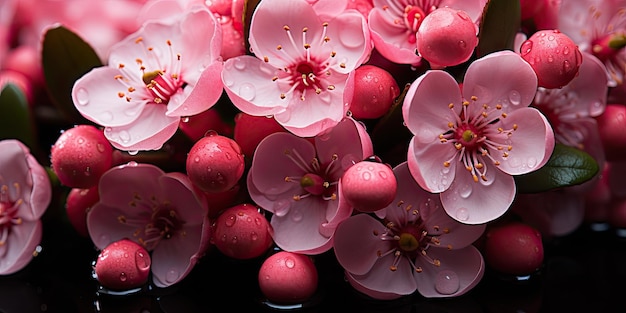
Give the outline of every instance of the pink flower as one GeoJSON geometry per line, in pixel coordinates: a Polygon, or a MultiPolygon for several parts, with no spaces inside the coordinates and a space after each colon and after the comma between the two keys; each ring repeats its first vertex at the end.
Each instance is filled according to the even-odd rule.
{"type": "Polygon", "coordinates": [[[393,169],[398,182],[398,193],[393,203],[376,214],[385,220],[382,223],[368,214],[357,214],[342,222],[337,228],[334,241],[334,251],[338,261],[345,270],[351,284],[358,290],[376,299],[391,299],[411,294],[416,290],[425,297],[451,297],[461,295],[473,288],[482,278],[484,271],[484,261],[480,253],[472,244],[485,231],[485,225],[469,225],[460,223],[450,218],[442,208],[438,197],[421,189],[413,179],[406,162],[393,169]]]}
{"type": "Polygon", "coordinates": [[[407,161],[412,174],[421,187],[433,193],[440,193],[443,206],[450,216],[462,222],[472,224],[484,223],[495,219],[503,214],[512,202],[516,191],[513,175],[523,174],[536,170],[545,164],[551,155],[554,145],[554,134],[548,121],[537,109],[528,107],[537,91],[537,79],[531,67],[518,55],[510,50],[493,53],[475,61],[468,67],[461,91],[456,80],[447,72],[435,70],[428,71],[412,84],[405,99],[403,110],[405,123],[414,136],[410,142],[407,161]]]}
{"type": "Polygon", "coordinates": [[[40,220],[51,200],[52,194],[51,185],[45,170],[30,153],[28,147],[16,140],[9,139],[0,141],[0,269],[0,275],[6,275],[14,273],[25,267],[31,260],[36,249],[42,238],[42,225],[40,220]]]}
{"type": "Polygon", "coordinates": [[[94,69],[75,82],[72,94],[74,103],[78,111],[89,120],[105,127],[105,135],[114,147],[123,150],[130,151],[159,149],[177,131],[181,118],[201,113],[214,105],[222,93],[221,81],[219,77],[222,67],[220,58],[221,30],[212,14],[207,9],[195,9],[177,17],[176,21],[160,22],[156,21],[146,22],[142,28],[113,47],[110,54],[109,65],[94,69]]]}
{"type": "Polygon", "coordinates": [[[153,281],[157,287],[167,287],[180,281],[189,273],[208,247],[209,239],[208,207],[206,201],[194,191],[193,186],[187,176],[181,173],[165,173],[156,166],[149,164],[139,164],[132,162],[111,169],[102,176],[99,185],[100,201],[92,207],[87,216],[87,223],[90,236],[97,248],[102,249],[113,242],[126,238],[139,243],[151,252],[153,281]]]}
{"type": "Polygon", "coordinates": [[[352,119],[345,119],[327,133],[315,137],[315,146],[309,140],[284,132],[274,133],[265,138],[257,147],[247,179],[247,184],[251,198],[259,206],[272,213],[271,224],[274,230],[274,241],[282,250],[310,254],[316,254],[324,252],[331,248],[333,232],[339,222],[351,215],[353,209],[342,199],[340,179],[346,169],[373,153],[372,144],[363,127],[352,119]]]}
{"type": "Polygon", "coordinates": [[[626,1],[620,0],[601,1],[597,0],[569,0],[561,2],[558,18],[559,30],[569,36],[578,45],[580,50],[594,55],[605,64],[609,87],[613,87],[624,82],[626,63],[626,31],[626,1]]]}
{"type": "Polygon", "coordinates": [[[441,7],[447,7],[458,10],[465,11],[472,21],[478,23],[486,0],[373,0],[374,6],[369,15],[368,20],[375,48],[387,59],[395,63],[417,65],[421,62],[421,57],[417,52],[417,43],[416,34],[424,18],[434,10],[441,7]]]}
{"type": "Polygon", "coordinates": [[[353,71],[366,60],[371,50],[369,34],[364,17],[355,10],[348,10],[330,19],[322,19],[313,7],[304,0],[285,1],[277,0],[262,0],[257,7],[251,22],[249,39],[251,48],[256,57],[247,55],[229,59],[225,62],[222,78],[226,92],[235,106],[245,113],[257,116],[274,116],[279,123],[295,135],[303,137],[315,136],[333,127],[345,117],[353,94],[354,82],[353,71]]]}

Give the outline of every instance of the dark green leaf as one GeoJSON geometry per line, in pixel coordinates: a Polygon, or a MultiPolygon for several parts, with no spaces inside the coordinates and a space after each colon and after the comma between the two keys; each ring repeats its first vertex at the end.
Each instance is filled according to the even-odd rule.
{"type": "Polygon", "coordinates": [[[554,189],[581,184],[591,179],[598,173],[599,169],[598,165],[594,158],[582,150],[560,144],[557,144],[551,157],[545,166],[533,172],[515,177],[518,192],[523,193],[531,193],[542,192],[554,189]]]}
{"type": "Polygon", "coordinates": [[[42,53],[43,70],[48,92],[53,102],[64,116],[72,122],[85,121],[75,108],[72,101],[71,93],[74,82],[92,69],[96,67],[102,66],[102,62],[92,47],[77,35],[61,25],[46,31],[43,38],[42,53]]]}
{"type": "Polygon", "coordinates": [[[478,45],[476,49],[477,57],[479,58],[493,52],[504,50],[513,50],[514,40],[516,35],[519,30],[521,23],[521,17],[520,2],[516,0],[489,0],[485,6],[482,19],[480,25],[478,45]]]}
{"type": "Polygon", "coordinates": [[[35,130],[32,122],[28,104],[25,96],[21,90],[13,84],[9,83],[0,91],[0,126],[0,140],[5,139],[16,139],[20,141],[31,149],[36,148],[35,130]]]}

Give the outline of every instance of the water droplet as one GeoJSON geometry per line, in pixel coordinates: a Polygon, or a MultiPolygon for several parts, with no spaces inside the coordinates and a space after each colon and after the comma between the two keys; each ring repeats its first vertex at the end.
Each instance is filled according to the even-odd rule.
{"type": "Polygon", "coordinates": [[[471,195],[472,191],[472,186],[469,184],[465,184],[467,185],[464,185],[458,190],[459,196],[463,198],[467,198],[471,195]]]}
{"type": "Polygon", "coordinates": [[[461,221],[467,221],[469,218],[469,213],[467,209],[465,208],[458,208],[455,214],[457,219],[461,221]]]}
{"type": "Polygon", "coordinates": [[[512,157],[508,159],[509,166],[516,168],[521,166],[522,164],[521,160],[519,158],[515,157],[512,157]]]}
{"type": "Polygon", "coordinates": [[[190,120],[191,119],[187,116],[183,117],[182,116],[181,121],[184,123],[188,123],[190,120]]]}
{"type": "Polygon", "coordinates": [[[467,46],[466,42],[464,40],[460,40],[458,43],[459,47],[463,49],[465,49],[467,46]]]}
{"type": "Polygon", "coordinates": [[[149,255],[141,251],[136,251],[135,254],[135,263],[137,268],[141,271],[148,271],[151,265],[151,259],[149,255]]]}
{"type": "Polygon", "coordinates": [[[255,224],[257,225],[261,225],[261,219],[257,217],[257,218],[254,219],[255,224]]]}
{"type": "Polygon", "coordinates": [[[237,218],[235,217],[237,216],[230,214],[232,215],[227,216],[226,220],[224,224],[229,227],[232,227],[235,223],[237,218]]]}
{"type": "Polygon", "coordinates": [[[241,71],[241,70],[245,70],[245,69],[247,65],[245,60],[241,58],[234,58],[234,60],[233,64],[235,68],[241,71]]]}
{"type": "Polygon", "coordinates": [[[124,143],[128,143],[130,140],[130,134],[125,130],[123,130],[118,133],[118,135],[120,140],[124,143]]]}
{"type": "Polygon", "coordinates": [[[216,136],[219,134],[214,130],[208,130],[204,135],[204,137],[209,137],[216,136]]]}
{"type": "Polygon", "coordinates": [[[166,273],[166,275],[165,280],[169,283],[174,283],[178,279],[180,275],[178,270],[173,268],[166,273]]]}
{"type": "Polygon", "coordinates": [[[519,105],[521,101],[521,96],[519,92],[515,90],[511,90],[509,94],[509,100],[512,105],[519,105]]]}
{"type": "Polygon", "coordinates": [[[86,89],[82,88],[79,88],[76,93],[76,99],[78,103],[78,104],[83,106],[88,104],[89,100],[89,95],[86,89]]]}
{"type": "Polygon", "coordinates": [[[294,210],[294,212],[292,212],[291,217],[292,221],[297,222],[298,222],[302,221],[303,217],[303,215],[301,211],[299,210],[294,210]]]}
{"type": "Polygon", "coordinates": [[[107,122],[113,120],[113,115],[112,113],[108,111],[103,111],[105,112],[100,113],[100,116],[101,120],[107,122]]]}
{"type": "Polygon", "coordinates": [[[366,181],[369,181],[371,178],[371,173],[369,172],[363,172],[362,175],[362,179],[366,181]]]}
{"type": "Polygon", "coordinates": [[[101,153],[104,153],[105,149],[104,145],[99,143],[96,146],[97,150],[101,153]]]}
{"type": "MultiPolygon", "coordinates": [[[[129,155],[133,155],[133,156],[138,154],[138,150],[130,150],[128,151],[127,151],[129,155]]],[[[135,165],[136,167],[136,162],[135,165]]]]}
{"type": "Polygon", "coordinates": [[[194,158],[194,162],[199,163],[201,159],[199,158],[201,157],[197,156],[194,158]]]}
{"type": "Polygon", "coordinates": [[[239,88],[239,95],[245,100],[250,101],[254,99],[256,95],[256,89],[253,84],[247,83],[243,83],[239,88]]]}
{"type": "Polygon", "coordinates": [[[604,111],[604,104],[603,102],[598,100],[599,101],[593,101],[589,108],[589,115],[593,116],[597,116],[603,113],[604,111]]]}
{"type": "Polygon", "coordinates": [[[460,286],[460,281],[458,275],[453,271],[449,270],[445,270],[438,273],[435,279],[435,290],[439,293],[443,295],[449,295],[453,294],[459,290],[460,286]]]}
{"type": "Polygon", "coordinates": [[[291,268],[289,269],[293,269],[295,266],[295,260],[293,258],[289,257],[288,257],[286,258],[285,259],[285,263],[286,267],[291,268]]]}
{"type": "Polygon", "coordinates": [[[125,282],[127,280],[127,276],[126,273],[122,272],[121,274],[120,272],[120,278],[119,276],[120,281],[125,282]]]}
{"type": "Polygon", "coordinates": [[[537,159],[533,157],[530,157],[527,162],[527,166],[532,169],[533,168],[537,165],[537,159]]]}
{"type": "Polygon", "coordinates": [[[256,232],[252,232],[250,236],[251,240],[254,241],[258,240],[258,234],[256,232]]]}
{"type": "Polygon", "coordinates": [[[563,71],[567,73],[568,72],[572,69],[572,67],[571,63],[567,60],[566,60],[564,61],[563,62],[563,71]]]}
{"type": "Polygon", "coordinates": [[[233,236],[232,241],[231,239],[232,244],[237,244],[238,240],[238,237],[237,236],[233,236]]]}
{"type": "Polygon", "coordinates": [[[279,217],[283,216],[289,211],[291,204],[290,200],[284,199],[280,199],[282,200],[275,201],[273,206],[274,214],[279,217]]]}
{"type": "Polygon", "coordinates": [[[388,175],[389,176],[387,172],[383,171],[379,171],[378,174],[380,178],[384,180],[388,179],[388,175]]]}

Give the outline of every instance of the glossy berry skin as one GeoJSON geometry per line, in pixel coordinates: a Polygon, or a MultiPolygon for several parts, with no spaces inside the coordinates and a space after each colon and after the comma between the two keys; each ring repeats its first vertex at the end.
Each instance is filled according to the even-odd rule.
{"type": "Polygon", "coordinates": [[[101,285],[107,289],[120,291],[123,290],[128,290],[140,287],[146,283],[150,272],[151,262],[151,258],[147,251],[142,246],[135,242],[127,239],[123,239],[110,244],[101,251],[96,261],[95,269],[96,278],[101,285]]]}
{"type": "Polygon", "coordinates": [[[399,96],[400,92],[399,87],[396,81],[389,72],[382,68],[372,65],[363,65],[355,70],[355,77],[354,96],[350,108],[353,118],[357,119],[374,119],[379,118],[389,111],[395,99],[399,96]]]}
{"type": "Polygon", "coordinates": [[[214,243],[218,250],[227,256],[237,259],[249,259],[258,257],[267,251],[273,242],[271,235],[271,227],[265,217],[261,214],[256,206],[248,204],[241,204],[229,208],[222,212],[214,224],[213,239],[214,243]]]}
{"type": "Polygon", "coordinates": [[[540,232],[536,229],[528,225],[518,222],[507,222],[504,224],[495,226],[487,231],[484,246],[484,255],[487,265],[500,273],[514,275],[528,275],[536,271],[542,264],[544,257],[544,253],[542,239],[540,232]]]}
{"type": "Polygon", "coordinates": [[[244,157],[238,144],[233,140],[229,138],[210,131],[207,135],[196,142],[189,151],[186,162],[186,170],[189,177],[193,184],[203,191],[208,192],[223,192],[232,188],[236,185],[243,174],[244,168],[244,157]]]}
{"type": "Polygon", "coordinates": [[[262,140],[269,135],[276,132],[287,132],[274,118],[269,118],[265,116],[254,116],[241,112],[236,115],[234,120],[235,122],[233,138],[240,146],[243,154],[251,160],[255,150],[261,140],[262,140]]]}
{"type": "Polygon", "coordinates": [[[290,304],[301,303],[311,298],[317,289],[318,281],[318,273],[315,265],[308,256],[292,252],[280,251],[267,258],[261,266],[258,276],[259,286],[264,296],[270,301],[277,304],[290,304]]]}
{"type": "Polygon", "coordinates": [[[101,130],[91,125],[79,125],[63,132],[59,137],[51,149],[51,162],[52,168],[62,184],[69,187],[78,188],[88,188],[97,185],[100,178],[112,165],[112,157],[113,149],[101,130]]]}
{"type": "Polygon", "coordinates": [[[345,171],[341,179],[342,197],[356,210],[363,212],[373,212],[381,209],[387,206],[394,200],[397,190],[397,182],[394,174],[391,168],[386,164],[369,161],[362,161],[352,166],[345,171]]]}
{"type": "Polygon", "coordinates": [[[557,30],[541,30],[536,32],[520,46],[520,54],[524,60],[529,63],[537,75],[538,81],[538,86],[550,89],[563,87],[569,83],[577,74],[582,61],[582,55],[577,46],[568,36],[557,30]]]}
{"type": "Polygon", "coordinates": [[[75,188],[71,189],[66,199],[66,213],[69,220],[74,229],[82,236],[88,238],[89,236],[86,221],[87,213],[90,208],[99,201],[98,185],[97,185],[87,189],[75,188]]]}
{"type": "Polygon", "coordinates": [[[419,27],[416,35],[417,41],[417,49],[420,55],[431,64],[432,68],[441,68],[460,64],[468,60],[472,54],[478,42],[477,33],[477,27],[466,12],[445,7],[441,7],[433,11],[426,16],[419,27]]]}
{"type": "Polygon", "coordinates": [[[623,152],[626,151],[626,106],[619,104],[610,104],[606,106],[604,113],[597,117],[596,118],[600,139],[605,152],[606,158],[609,161],[617,161],[626,160],[626,154],[623,152]]]}

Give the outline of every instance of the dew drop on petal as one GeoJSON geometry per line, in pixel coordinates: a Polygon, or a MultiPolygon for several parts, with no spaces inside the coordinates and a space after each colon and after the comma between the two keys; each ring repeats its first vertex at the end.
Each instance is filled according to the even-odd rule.
{"type": "Polygon", "coordinates": [[[83,106],[88,104],[89,102],[89,95],[86,89],[82,88],[79,88],[76,93],[76,97],[78,104],[83,106]]]}
{"type": "Polygon", "coordinates": [[[118,135],[120,140],[124,143],[128,143],[130,140],[130,134],[125,130],[123,130],[118,133],[118,135]]]}
{"type": "Polygon", "coordinates": [[[180,276],[179,271],[173,268],[166,273],[166,275],[165,280],[169,283],[174,283],[179,277],[180,276]]]}
{"type": "Polygon", "coordinates": [[[458,276],[456,272],[449,270],[445,270],[438,273],[435,279],[435,290],[439,293],[443,295],[449,295],[453,294],[459,290],[460,286],[460,281],[458,276]]]}
{"type": "Polygon", "coordinates": [[[458,208],[456,212],[455,213],[456,218],[461,221],[467,221],[469,218],[469,213],[467,209],[462,207],[463,208],[458,208]]]}
{"type": "Polygon", "coordinates": [[[472,185],[468,184],[464,185],[458,190],[458,192],[460,197],[464,198],[468,198],[472,193],[472,185]]]}
{"type": "Polygon", "coordinates": [[[530,157],[527,161],[527,165],[530,169],[534,168],[537,164],[537,159],[533,157],[530,157]]]}
{"type": "Polygon", "coordinates": [[[512,105],[519,105],[521,101],[521,96],[519,92],[515,90],[511,90],[509,94],[509,100],[512,105]]]}
{"type": "Polygon", "coordinates": [[[284,199],[280,199],[280,200],[275,201],[273,207],[274,214],[279,217],[283,216],[289,211],[291,204],[289,200],[284,199]]]}
{"type": "Polygon", "coordinates": [[[235,58],[233,63],[235,68],[238,70],[245,70],[247,64],[246,63],[244,59],[240,58],[235,58]]]}
{"type": "Polygon", "coordinates": [[[253,100],[256,96],[256,89],[252,84],[248,83],[243,83],[239,88],[239,95],[245,100],[249,101],[253,100]]]}
{"type": "Polygon", "coordinates": [[[298,222],[302,221],[303,217],[303,215],[301,211],[299,210],[294,210],[294,212],[292,212],[291,217],[292,221],[297,222],[298,222]]]}

